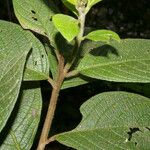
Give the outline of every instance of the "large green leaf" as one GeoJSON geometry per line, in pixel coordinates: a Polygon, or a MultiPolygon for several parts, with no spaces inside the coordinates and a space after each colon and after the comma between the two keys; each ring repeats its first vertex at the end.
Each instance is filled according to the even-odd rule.
{"type": "Polygon", "coordinates": [[[121,150],[125,149],[132,150],[148,150],[150,141],[150,129],[149,131],[150,123],[150,99],[139,95],[125,92],[109,92],[105,93],[99,94],[93,97],[82,105],[80,110],[83,115],[83,118],[81,122],[77,127],[77,128],[69,132],[64,133],[56,135],[56,139],[60,142],[68,146],[75,148],[79,150],[99,150],[103,149],[108,150],[121,150]]]}
{"type": "Polygon", "coordinates": [[[28,84],[27,87],[29,86],[33,88],[32,89],[28,89],[24,88],[23,89],[18,100],[18,102],[10,118],[8,123],[2,132],[1,135],[0,140],[1,138],[0,144],[1,142],[0,149],[3,150],[30,150],[31,146],[32,146],[37,129],[39,121],[40,121],[41,108],[42,104],[41,105],[42,100],[40,88],[39,88],[31,83],[32,84],[28,84]]]}
{"type": "Polygon", "coordinates": [[[48,78],[49,74],[49,64],[47,55],[44,47],[40,41],[30,32],[28,34],[28,38],[30,41],[32,46],[32,50],[27,61],[25,73],[24,78],[24,80],[43,80],[48,78]]]}
{"type": "Polygon", "coordinates": [[[36,32],[49,37],[49,39],[53,42],[54,35],[56,34],[56,30],[51,20],[52,17],[57,11],[58,13],[57,9],[52,0],[49,1],[45,0],[13,0],[14,10],[15,10],[15,14],[23,28],[28,29],[30,29],[36,32]]]}
{"type": "Polygon", "coordinates": [[[85,56],[81,61],[77,69],[80,73],[90,77],[100,79],[112,81],[123,82],[141,82],[145,83],[150,82],[150,42],[149,40],[139,39],[125,39],[127,40],[123,40],[120,42],[113,41],[108,45],[104,45],[96,49],[92,49],[90,53],[85,55],[85,56]]]}
{"type": "Polygon", "coordinates": [[[3,21],[0,21],[0,132],[5,125],[13,109],[17,99],[19,92],[23,75],[24,66],[26,61],[26,58],[28,53],[31,48],[31,44],[27,38],[27,32],[22,30],[22,28],[15,24],[3,21]]]}
{"type": "Polygon", "coordinates": [[[79,31],[78,20],[77,20],[70,16],[61,14],[57,14],[53,16],[53,20],[52,18],[54,24],[58,31],[62,34],[64,38],[68,40],[69,42],[73,40],[75,37],[76,36],[78,35],[79,31]]]}

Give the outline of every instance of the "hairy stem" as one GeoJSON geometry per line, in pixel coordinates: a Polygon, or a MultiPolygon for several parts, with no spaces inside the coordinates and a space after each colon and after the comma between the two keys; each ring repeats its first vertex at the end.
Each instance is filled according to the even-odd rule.
{"type": "Polygon", "coordinates": [[[71,63],[67,63],[64,67],[64,57],[57,52],[59,51],[55,51],[58,61],[58,74],[55,82],[53,83],[51,79],[48,80],[52,85],[53,88],[50,100],[50,102],[47,113],[43,128],[42,132],[38,146],[37,150],[44,150],[47,143],[48,144],[50,142],[55,140],[55,139],[51,137],[48,140],[48,135],[51,127],[54,115],[56,107],[59,94],[61,87],[62,84],[66,76],[67,77],[72,76],[76,74],[76,72],[69,72],[69,75],[68,72],[69,70],[72,66],[77,58],[79,49],[81,44],[84,33],[85,20],[86,14],[84,10],[86,10],[85,9],[84,5],[83,7],[79,7],[78,12],[79,12],[79,16],[78,18],[80,27],[80,31],[77,37],[76,38],[76,42],[77,46],[75,50],[75,55],[72,60],[71,63]]]}
{"type": "Polygon", "coordinates": [[[79,49],[81,45],[82,40],[84,33],[85,26],[86,12],[84,12],[84,9],[86,8],[79,8],[78,11],[79,15],[78,19],[79,21],[80,31],[77,37],[76,38],[77,48],[75,50],[74,56],[71,62],[66,64],[65,68],[68,70],[69,70],[76,60],[79,52],[79,49]]]}
{"type": "Polygon", "coordinates": [[[79,12],[79,17],[80,27],[80,31],[78,37],[77,35],[78,48],[80,47],[84,33],[85,22],[86,14],[82,12],[79,12]]]}
{"type": "Polygon", "coordinates": [[[67,72],[64,69],[64,59],[61,55],[59,58],[58,70],[58,74],[57,78],[55,82],[55,86],[53,88],[50,100],[50,102],[47,113],[43,128],[42,132],[38,146],[37,150],[44,150],[45,147],[47,143],[46,142],[48,138],[48,136],[52,123],[52,121],[54,116],[55,108],[56,110],[57,100],[59,95],[60,89],[67,72]]]}

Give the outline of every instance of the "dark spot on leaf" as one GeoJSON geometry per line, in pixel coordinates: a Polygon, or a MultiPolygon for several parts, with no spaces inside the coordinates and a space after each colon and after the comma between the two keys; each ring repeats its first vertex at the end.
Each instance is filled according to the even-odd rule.
{"type": "Polygon", "coordinates": [[[90,55],[91,54],[95,56],[98,56],[109,57],[109,54],[112,54],[118,57],[119,55],[118,51],[116,51],[118,50],[113,47],[107,44],[93,49],[90,51],[90,55]]]}
{"type": "Polygon", "coordinates": [[[1,33],[3,31],[1,30],[0,30],[1,33]]]}
{"type": "Polygon", "coordinates": [[[44,55],[41,55],[42,58],[44,58],[44,55]]]}
{"type": "Polygon", "coordinates": [[[34,65],[37,65],[37,61],[36,62],[35,60],[34,65]]]}
{"type": "Polygon", "coordinates": [[[137,142],[135,142],[135,147],[137,144],[137,142]]]}
{"type": "Polygon", "coordinates": [[[38,19],[36,17],[32,17],[33,20],[37,21],[38,19]]]}
{"type": "Polygon", "coordinates": [[[52,21],[52,17],[48,20],[52,21]]]}
{"type": "Polygon", "coordinates": [[[37,13],[33,10],[30,11],[34,14],[35,14],[37,13]]]}
{"type": "Polygon", "coordinates": [[[126,133],[129,135],[128,141],[131,141],[132,137],[133,134],[139,131],[140,131],[140,129],[136,127],[134,128],[130,128],[130,131],[126,133]]]}

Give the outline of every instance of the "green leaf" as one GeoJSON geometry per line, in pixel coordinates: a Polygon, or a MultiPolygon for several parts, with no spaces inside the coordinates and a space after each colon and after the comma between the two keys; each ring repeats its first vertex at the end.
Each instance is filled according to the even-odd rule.
{"type": "Polygon", "coordinates": [[[48,79],[49,73],[49,64],[47,55],[44,47],[40,41],[30,32],[29,32],[27,37],[30,41],[32,46],[32,50],[29,57],[27,61],[26,68],[24,76],[24,80],[26,81],[37,80],[43,80],[48,79]]]}
{"type": "Polygon", "coordinates": [[[94,31],[85,36],[86,39],[89,39],[95,41],[109,42],[111,39],[115,40],[120,41],[120,38],[117,33],[114,32],[109,30],[98,30],[94,31]]]}
{"type": "Polygon", "coordinates": [[[83,41],[80,47],[80,53],[82,54],[80,54],[83,59],[84,56],[85,55],[91,51],[99,48],[99,47],[104,45],[106,43],[102,42],[97,42],[88,40],[84,40],[86,41],[83,41]]]}
{"type": "Polygon", "coordinates": [[[90,8],[94,5],[97,4],[97,3],[103,1],[101,0],[88,0],[88,4],[87,7],[90,8]]]}
{"type": "Polygon", "coordinates": [[[66,3],[67,3],[67,2],[73,5],[76,5],[77,4],[77,0],[61,0],[66,3]]]}
{"type": "Polygon", "coordinates": [[[68,40],[69,42],[73,40],[75,37],[76,36],[78,35],[79,31],[78,20],[77,20],[70,16],[61,14],[58,14],[54,15],[52,20],[54,24],[58,31],[62,34],[64,38],[68,40]]]}
{"type": "Polygon", "coordinates": [[[63,83],[61,89],[65,89],[78,86],[81,85],[83,85],[89,83],[91,80],[88,78],[83,77],[79,75],[80,76],[71,77],[66,79],[63,83]]]}
{"type": "Polygon", "coordinates": [[[76,14],[77,14],[77,9],[76,11],[75,5],[77,4],[77,0],[62,0],[63,4],[73,12],[76,14]]]}
{"type": "Polygon", "coordinates": [[[55,35],[57,32],[51,20],[52,16],[56,13],[58,13],[58,10],[54,4],[52,0],[51,1],[43,0],[13,0],[13,3],[15,14],[23,28],[28,29],[30,29],[36,32],[45,36],[48,36],[52,43],[53,45],[55,35]]]}
{"type": "Polygon", "coordinates": [[[141,82],[146,83],[150,82],[150,42],[149,40],[139,39],[126,39],[119,42],[113,41],[108,45],[104,45],[96,49],[92,49],[90,53],[85,55],[85,56],[81,61],[77,69],[81,74],[94,78],[106,80],[110,81],[123,82],[141,82]]]}
{"type": "Polygon", "coordinates": [[[32,87],[32,89],[27,89],[24,87],[22,91],[18,100],[18,102],[10,118],[10,123],[6,124],[6,126],[2,132],[1,135],[0,139],[4,139],[0,147],[1,150],[30,150],[31,146],[32,146],[37,129],[40,118],[42,102],[41,92],[37,85],[32,83],[28,83],[27,87],[32,87]],[[1,136],[3,135],[4,137],[1,136]]]}
{"type": "Polygon", "coordinates": [[[48,79],[48,75],[47,75],[43,73],[32,69],[26,68],[25,67],[24,80],[25,81],[34,81],[43,80],[47,80],[48,79]]]}
{"type": "Polygon", "coordinates": [[[50,69],[52,76],[53,79],[55,79],[57,74],[57,67],[58,63],[57,65],[57,59],[55,55],[54,50],[52,47],[49,46],[51,45],[45,44],[45,47],[48,57],[50,69]]]}
{"type": "Polygon", "coordinates": [[[30,43],[26,37],[27,33],[26,31],[23,31],[23,29],[17,25],[9,22],[4,21],[0,21],[0,132],[5,125],[13,109],[15,104],[18,97],[22,79],[23,75],[24,67],[26,60],[27,55],[31,47],[30,43]]]}
{"type": "Polygon", "coordinates": [[[150,99],[139,95],[125,92],[107,92],[105,93],[99,94],[93,97],[82,105],[80,110],[83,115],[82,121],[77,127],[77,128],[69,132],[63,133],[56,136],[56,140],[66,145],[74,148],[80,150],[88,150],[86,149],[95,150],[99,150],[103,149],[108,150],[120,150],[124,149],[135,150],[141,149],[140,150],[148,149],[150,138],[150,132],[148,128],[150,125],[150,99]]]}

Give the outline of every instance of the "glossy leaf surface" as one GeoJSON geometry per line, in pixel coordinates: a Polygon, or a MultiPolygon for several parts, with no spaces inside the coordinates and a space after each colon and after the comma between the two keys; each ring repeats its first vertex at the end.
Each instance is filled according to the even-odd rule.
{"type": "Polygon", "coordinates": [[[98,42],[96,41],[108,42],[112,39],[118,41],[120,41],[120,39],[117,33],[114,32],[109,30],[98,30],[90,32],[87,36],[86,34],[85,38],[98,42]]]}
{"type": "Polygon", "coordinates": [[[58,31],[62,34],[64,38],[68,40],[69,42],[73,40],[75,36],[77,36],[79,31],[78,20],[77,20],[70,16],[61,14],[57,14],[53,16],[53,20],[52,18],[54,24],[58,31]]]}

